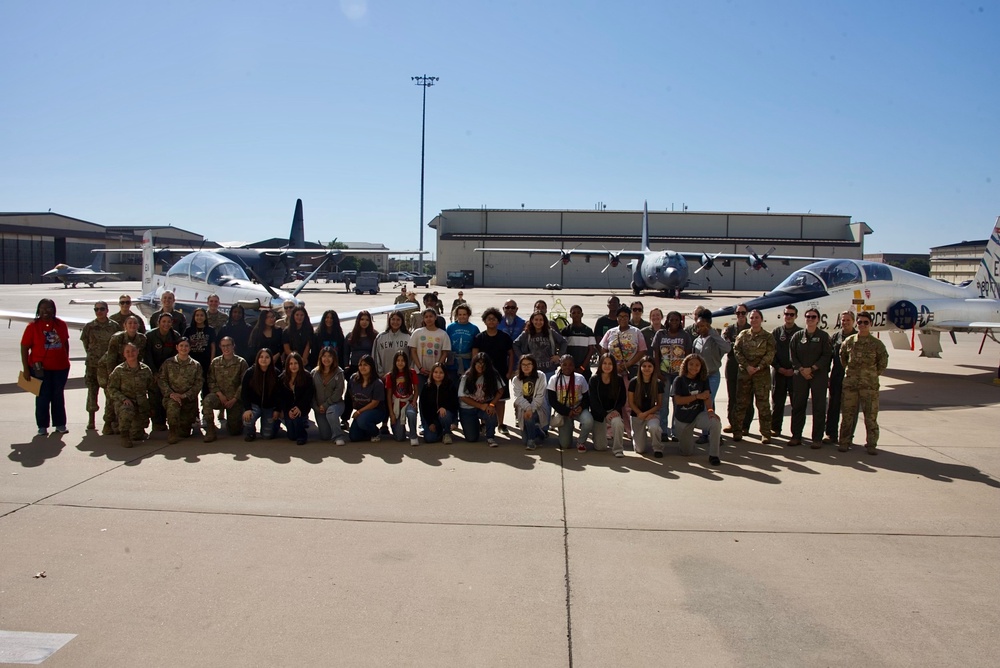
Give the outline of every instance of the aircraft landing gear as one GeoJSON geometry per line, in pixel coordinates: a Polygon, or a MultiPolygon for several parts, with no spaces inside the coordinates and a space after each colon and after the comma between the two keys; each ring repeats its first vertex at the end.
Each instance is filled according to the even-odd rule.
{"type": "Polygon", "coordinates": [[[641,288],[633,281],[631,284],[631,288],[634,296],[640,296],[641,290],[641,288]]]}

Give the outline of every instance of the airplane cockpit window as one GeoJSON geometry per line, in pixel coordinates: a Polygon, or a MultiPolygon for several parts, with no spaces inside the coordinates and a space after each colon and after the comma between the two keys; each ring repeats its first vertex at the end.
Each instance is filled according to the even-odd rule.
{"type": "Polygon", "coordinates": [[[199,282],[205,282],[211,265],[214,263],[215,258],[210,255],[202,253],[197,253],[192,256],[192,260],[190,266],[190,276],[191,280],[199,282]]]}
{"type": "Polygon", "coordinates": [[[824,286],[817,276],[809,271],[800,270],[793,273],[774,289],[778,291],[795,294],[806,294],[821,293],[825,292],[824,286]]]}
{"type": "Polygon", "coordinates": [[[238,264],[231,262],[224,262],[214,267],[211,271],[208,281],[210,284],[222,286],[233,280],[250,281],[244,271],[238,264]]]}
{"type": "Polygon", "coordinates": [[[825,260],[808,266],[809,269],[820,277],[829,289],[845,285],[861,282],[861,272],[856,263],[850,260],[825,260]]]}
{"type": "Polygon", "coordinates": [[[178,261],[168,270],[167,275],[171,277],[187,278],[189,273],[190,267],[193,257],[192,255],[188,255],[178,261]]]}
{"type": "Polygon", "coordinates": [[[861,265],[864,271],[865,275],[867,281],[892,281],[892,276],[890,268],[886,265],[878,263],[868,262],[862,262],[861,265]]]}

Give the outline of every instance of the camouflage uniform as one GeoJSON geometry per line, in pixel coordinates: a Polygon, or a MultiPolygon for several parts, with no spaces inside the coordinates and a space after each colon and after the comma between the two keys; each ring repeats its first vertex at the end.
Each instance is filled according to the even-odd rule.
{"type": "Polygon", "coordinates": [[[733,349],[739,368],[737,383],[736,407],[734,415],[733,435],[742,437],[743,418],[752,399],[756,403],[761,434],[761,438],[770,437],[771,419],[770,399],[769,394],[771,388],[770,367],[775,355],[776,343],[772,333],[762,329],[755,334],[751,328],[738,333],[733,349]],[[750,365],[760,369],[751,376],[746,370],[750,365]]]}
{"type": "MultiPolygon", "coordinates": [[[[727,392],[729,399],[727,412],[729,429],[731,432],[736,424],[736,400],[738,384],[738,372],[739,366],[732,348],[726,357],[725,374],[727,392]]],[[[741,327],[736,322],[726,328],[723,337],[733,345],[738,334],[750,328],[749,322],[741,327]]],[[[743,418],[743,428],[739,431],[748,432],[751,425],[754,413],[753,403],[749,403],[743,418]]]]}
{"type": "Polygon", "coordinates": [[[159,329],[152,329],[146,336],[146,349],[144,357],[145,361],[153,371],[156,382],[151,393],[151,401],[153,425],[154,430],[164,430],[166,426],[163,397],[160,393],[159,379],[161,366],[168,359],[173,357],[176,352],[176,345],[180,335],[174,329],[169,330],[166,336],[162,335],[159,329]]]}
{"type": "Polygon", "coordinates": [[[248,368],[248,364],[242,357],[235,355],[228,360],[222,354],[213,359],[208,369],[208,381],[209,393],[203,398],[202,413],[206,431],[206,437],[215,433],[214,410],[225,410],[217,393],[220,392],[228,398],[236,398],[236,402],[227,412],[227,429],[230,435],[239,435],[243,429],[242,416],[244,409],[242,400],[242,379],[248,368]]]}
{"type": "Polygon", "coordinates": [[[119,311],[109,316],[110,319],[118,323],[121,329],[124,330],[125,326],[125,321],[128,317],[135,316],[138,321],[138,331],[144,334],[146,331],[146,326],[141,315],[136,314],[129,310],[127,314],[123,314],[119,311]]]}
{"type": "Polygon", "coordinates": [[[142,441],[145,437],[144,430],[148,423],[150,416],[149,392],[155,384],[152,370],[142,362],[134,369],[123,363],[115,367],[110,376],[108,384],[108,393],[115,407],[123,447],[131,447],[133,441],[142,441]],[[131,407],[124,404],[126,398],[132,402],[131,407]]]}
{"type": "Polygon", "coordinates": [[[114,370],[117,366],[125,361],[124,350],[126,344],[131,343],[135,345],[138,349],[138,358],[140,362],[145,362],[145,356],[147,343],[147,339],[146,335],[137,332],[134,338],[129,339],[127,332],[123,331],[114,334],[108,342],[107,349],[102,360],[103,366],[110,370],[114,370]]]}
{"type": "MultiPolygon", "coordinates": [[[[846,335],[843,329],[839,329],[836,333],[831,336],[832,358],[833,363],[829,380],[829,399],[826,420],[826,435],[830,442],[838,443],[841,411],[841,403],[844,374],[844,368],[839,355],[840,347],[846,338],[857,332],[857,329],[846,335]]],[[[851,432],[853,433],[856,425],[852,425],[851,432]]]]}
{"type": "MultiPolygon", "coordinates": [[[[100,362],[107,349],[108,343],[113,334],[120,330],[119,324],[109,319],[105,324],[95,319],[86,324],[82,330],[81,337],[82,344],[86,353],[84,378],[87,389],[86,410],[90,413],[95,413],[99,410],[98,395],[100,388],[107,386],[108,377],[107,368],[101,368],[99,372],[100,362]]],[[[106,410],[104,416],[105,428],[109,430],[113,421],[113,412],[108,410],[109,402],[105,401],[106,410]]]]}
{"type": "Polygon", "coordinates": [[[874,336],[870,335],[863,337],[855,334],[844,340],[840,348],[840,358],[845,370],[843,385],[841,411],[841,423],[839,437],[839,449],[844,451],[851,446],[859,410],[864,412],[866,431],[866,447],[870,454],[874,454],[879,439],[879,428],[877,422],[879,406],[879,377],[886,369],[888,362],[888,354],[884,344],[874,336]]]}
{"type": "Polygon", "coordinates": [[[197,361],[190,357],[185,362],[173,357],[164,362],[160,368],[158,382],[169,429],[168,443],[176,443],[179,436],[189,436],[193,425],[197,419],[197,400],[203,384],[203,376],[201,366],[197,361]],[[171,392],[183,395],[180,404],[170,398],[171,392]]]}
{"type": "Polygon", "coordinates": [[[213,328],[216,333],[220,333],[222,329],[228,322],[228,315],[218,310],[216,313],[207,312],[207,325],[213,328]]]}

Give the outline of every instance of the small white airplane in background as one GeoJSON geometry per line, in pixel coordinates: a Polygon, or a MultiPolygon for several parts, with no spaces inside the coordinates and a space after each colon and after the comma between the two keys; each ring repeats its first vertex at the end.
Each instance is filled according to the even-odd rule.
{"type": "MultiPolygon", "coordinates": [[[[819,261],[796,271],[774,289],[763,296],[744,302],[750,310],[760,309],[766,322],[781,324],[784,306],[794,303],[800,314],[812,307],[820,311],[820,328],[827,329],[840,327],[839,314],[847,310],[870,313],[873,319],[872,330],[888,331],[893,348],[913,350],[913,338],[919,338],[922,356],[939,358],[942,351],[940,337],[942,332],[949,332],[955,341],[954,332],[983,332],[985,338],[996,340],[995,331],[1000,329],[1000,291],[997,286],[1000,273],[1000,217],[997,217],[975,280],[967,285],[957,286],[880,263],[843,259],[819,261]]],[[[713,325],[722,328],[735,321],[735,305],[713,312],[713,325]]]]}
{"type": "Polygon", "coordinates": [[[549,267],[554,269],[560,262],[565,265],[570,263],[572,254],[593,255],[606,255],[609,261],[601,273],[612,267],[618,267],[623,258],[631,258],[627,265],[632,271],[631,289],[634,295],[639,295],[643,290],[665,292],[675,296],[689,285],[691,276],[705,270],[715,268],[715,262],[720,259],[722,265],[728,267],[732,260],[743,260],[748,264],[747,274],[751,270],[768,270],[766,259],[775,260],[787,265],[791,261],[811,262],[818,258],[812,257],[784,256],[772,256],[773,248],[759,256],[750,246],[746,246],[749,255],[720,253],[679,252],[670,250],[652,251],[649,246],[648,208],[644,201],[641,234],[641,246],[639,250],[623,250],[616,252],[601,249],[517,248],[476,248],[475,252],[521,253],[546,253],[559,254],[560,258],[549,267]],[[700,265],[692,274],[689,269],[688,259],[696,260],[700,265]]]}
{"type": "Polygon", "coordinates": [[[83,283],[93,288],[98,282],[112,280],[120,280],[118,272],[107,272],[102,269],[102,258],[99,256],[94,259],[90,267],[82,268],[73,267],[62,263],[58,264],[52,269],[42,274],[43,278],[54,278],[62,282],[65,288],[71,287],[76,288],[79,283],[83,283]]]}
{"type": "MultiPolygon", "coordinates": [[[[175,307],[189,317],[194,308],[206,306],[208,296],[215,293],[220,299],[220,311],[227,312],[236,303],[244,308],[248,321],[256,320],[253,314],[263,309],[280,309],[285,301],[303,304],[296,296],[321,268],[322,263],[292,293],[251,281],[241,266],[232,260],[212,251],[198,251],[190,253],[179,260],[163,275],[154,274],[154,251],[151,231],[145,231],[142,244],[142,295],[132,301],[147,318],[160,308],[160,297],[165,290],[173,291],[176,300],[175,307]]],[[[415,303],[368,306],[364,309],[373,315],[395,311],[406,311],[418,308],[415,303]]],[[[34,320],[35,314],[0,310],[0,318],[25,322],[34,320]]],[[[82,328],[90,319],[59,316],[72,328],[82,328]]],[[[337,312],[342,319],[353,319],[361,310],[337,312]]],[[[311,323],[315,326],[322,320],[322,313],[310,314],[311,323]]],[[[92,303],[90,299],[86,302],[74,300],[70,303],[92,303]]]]}

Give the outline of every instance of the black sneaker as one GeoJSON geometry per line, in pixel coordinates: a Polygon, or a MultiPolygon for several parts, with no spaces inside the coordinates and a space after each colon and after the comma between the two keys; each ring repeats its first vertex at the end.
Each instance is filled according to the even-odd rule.
{"type": "Polygon", "coordinates": [[[257,433],[247,433],[244,440],[247,442],[251,442],[255,440],[257,435],[255,434],[257,433]]]}
{"type": "Polygon", "coordinates": [[[721,465],[721,461],[719,457],[714,456],[710,456],[709,461],[710,465],[714,466],[718,466],[721,465]]]}
{"type": "Polygon", "coordinates": [[[654,457],[657,458],[662,458],[663,456],[663,452],[661,451],[654,451],[654,457]]]}

